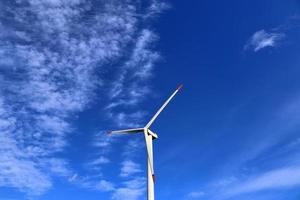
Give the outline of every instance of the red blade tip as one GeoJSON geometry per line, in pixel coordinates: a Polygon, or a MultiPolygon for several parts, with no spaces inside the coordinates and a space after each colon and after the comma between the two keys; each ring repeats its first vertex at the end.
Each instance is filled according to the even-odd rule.
{"type": "Polygon", "coordinates": [[[180,84],[177,88],[177,90],[180,90],[183,86],[183,84],[180,84]]]}
{"type": "Polygon", "coordinates": [[[153,182],[155,182],[155,175],[152,175],[153,182]]]}

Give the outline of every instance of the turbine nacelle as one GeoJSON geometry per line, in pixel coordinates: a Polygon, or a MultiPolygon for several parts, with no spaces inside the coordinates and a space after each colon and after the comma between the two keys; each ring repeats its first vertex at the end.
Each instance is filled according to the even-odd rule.
{"type": "Polygon", "coordinates": [[[146,131],[148,135],[151,135],[153,139],[157,139],[158,137],[158,135],[149,129],[145,128],[137,128],[135,129],[127,129],[123,130],[111,131],[107,133],[110,134],[128,134],[141,133],[146,131]]]}
{"type": "Polygon", "coordinates": [[[149,134],[150,136],[151,134],[153,139],[157,139],[158,137],[158,135],[150,130],[151,129],[147,129],[148,134],[149,134]]]}

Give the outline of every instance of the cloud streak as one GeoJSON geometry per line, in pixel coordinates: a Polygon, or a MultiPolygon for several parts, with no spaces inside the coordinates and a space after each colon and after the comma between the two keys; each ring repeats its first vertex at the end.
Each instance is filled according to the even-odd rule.
{"type": "Polygon", "coordinates": [[[255,32],[251,38],[249,40],[245,46],[245,49],[251,49],[255,51],[253,52],[258,52],[258,51],[268,47],[274,47],[278,46],[281,41],[285,36],[285,34],[281,33],[269,33],[264,30],[260,30],[260,31],[255,32]]]}
{"type": "Polygon", "coordinates": [[[141,102],[150,91],[150,89],[147,83],[150,77],[151,78],[154,65],[159,59],[160,57],[159,53],[153,50],[153,43],[157,40],[157,36],[153,32],[148,29],[143,29],[138,36],[133,49],[128,59],[124,64],[120,70],[116,79],[112,84],[110,92],[110,103],[107,107],[108,116],[112,119],[117,119],[116,124],[120,127],[132,127],[140,125],[140,120],[144,118],[145,113],[141,111],[130,111],[126,113],[120,110],[120,106],[122,109],[124,106],[134,108],[141,102]]]}
{"type": "MultiPolygon", "coordinates": [[[[110,182],[106,181],[105,173],[101,174],[99,178],[97,178],[98,180],[83,180],[79,181],[82,186],[87,187],[94,190],[98,190],[111,193],[111,198],[115,200],[124,199],[136,200],[146,193],[145,192],[146,179],[144,176],[144,170],[141,169],[141,165],[136,162],[135,160],[143,150],[144,144],[143,138],[136,136],[132,139],[127,140],[126,145],[122,146],[119,152],[123,152],[120,155],[122,160],[120,163],[115,165],[120,165],[118,176],[114,177],[120,180],[117,182],[110,182]],[[114,187],[108,187],[111,189],[106,190],[106,185],[112,186],[114,187]],[[104,187],[103,183],[107,183],[104,187]],[[103,179],[99,181],[99,179],[103,179]]],[[[121,139],[123,144],[126,139],[123,135],[113,135],[107,136],[102,133],[96,137],[98,139],[94,142],[96,147],[100,147],[99,152],[98,158],[94,159],[91,163],[95,166],[93,167],[98,169],[98,173],[102,173],[105,169],[104,163],[98,162],[99,158],[109,158],[112,151],[113,153],[112,147],[116,147],[115,143],[116,145],[121,139]]],[[[116,161],[110,160],[111,163],[116,161]]],[[[111,170],[111,166],[109,169],[111,170]]]]}
{"type": "MultiPolygon", "coordinates": [[[[149,1],[149,7],[145,10],[139,10],[136,1],[128,1],[124,2],[116,1],[66,0],[17,0],[0,2],[0,25],[1,29],[0,38],[0,160],[0,185],[16,188],[30,195],[40,195],[52,187],[52,176],[59,176],[73,178],[74,174],[65,159],[57,157],[56,153],[63,151],[68,143],[66,136],[72,133],[75,128],[72,123],[74,114],[81,112],[89,106],[95,96],[95,90],[108,82],[99,74],[111,65],[109,64],[123,59],[127,60],[121,67],[118,79],[110,87],[115,95],[110,97],[115,105],[110,104],[111,116],[118,116],[120,125],[124,124],[128,116],[134,119],[144,116],[144,112],[132,113],[125,113],[119,110],[111,110],[118,105],[125,105],[124,101],[129,100],[134,103],[149,89],[144,85],[141,90],[138,86],[151,75],[152,68],[159,55],[151,49],[151,45],[156,39],[155,34],[147,28],[139,28],[145,18],[140,16],[147,16],[147,20],[153,15],[160,12],[163,7],[158,1],[149,1]],[[135,78],[137,79],[125,87],[125,80],[135,78]],[[128,57],[127,53],[128,49],[132,52],[128,57]]],[[[104,156],[96,164],[104,164],[109,162],[104,156]]],[[[102,182],[98,188],[113,188],[102,182]]],[[[109,141],[103,141],[100,146],[108,145],[109,141]]]]}
{"type": "Polygon", "coordinates": [[[244,194],[246,193],[257,192],[264,190],[273,189],[280,189],[292,187],[300,185],[300,168],[299,166],[297,167],[288,167],[269,171],[257,176],[255,176],[243,182],[238,183],[238,184],[227,191],[227,195],[230,196],[234,196],[244,194]]]}
{"type": "Polygon", "coordinates": [[[285,190],[292,189],[299,186],[299,135],[293,133],[299,126],[299,96],[297,95],[283,103],[270,114],[270,122],[264,118],[267,125],[257,130],[250,130],[259,133],[264,133],[258,135],[254,140],[249,143],[244,143],[242,148],[236,152],[240,152],[231,158],[225,162],[231,164],[221,168],[227,175],[223,178],[219,178],[201,187],[200,191],[204,191],[207,198],[218,199],[232,199],[255,195],[260,196],[271,190],[273,194],[285,190]]]}

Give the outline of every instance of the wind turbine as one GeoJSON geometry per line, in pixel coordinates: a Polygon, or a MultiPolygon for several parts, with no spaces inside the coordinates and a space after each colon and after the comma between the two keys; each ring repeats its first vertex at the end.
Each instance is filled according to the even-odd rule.
{"type": "Polygon", "coordinates": [[[153,154],[153,143],[152,145],[153,140],[158,138],[157,134],[151,131],[150,127],[154,122],[159,115],[172,99],[179,91],[183,86],[181,83],[173,93],[165,102],[151,119],[146,125],[146,126],[142,128],[138,128],[123,130],[112,131],[107,134],[125,134],[140,133],[144,133],[147,151],[147,192],[148,200],[154,200],[154,189],[155,177],[154,173],[153,154]]]}

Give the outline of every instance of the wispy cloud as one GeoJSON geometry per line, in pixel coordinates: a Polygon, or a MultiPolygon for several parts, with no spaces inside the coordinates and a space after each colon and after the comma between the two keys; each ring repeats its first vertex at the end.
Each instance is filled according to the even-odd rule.
{"type": "Polygon", "coordinates": [[[222,200],[240,198],[251,195],[255,195],[260,196],[266,193],[263,193],[269,191],[275,192],[294,188],[300,186],[300,168],[298,164],[293,166],[287,166],[279,168],[274,168],[269,170],[265,170],[257,172],[247,173],[241,173],[234,177],[224,177],[220,179],[209,184],[208,186],[204,187],[205,189],[188,193],[187,197],[191,198],[200,199],[204,197],[206,198],[222,200]]]}
{"type": "Polygon", "coordinates": [[[107,108],[107,112],[109,117],[116,120],[116,124],[122,127],[126,126],[128,127],[132,126],[133,127],[139,125],[140,121],[145,115],[145,113],[139,110],[135,111],[131,111],[126,113],[118,108],[125,107],[123,106],[134,108],[141,102],[150,91],[150,89],[147,84],[149,79],[152,75],[154,65],[158,60],[161,56],[157,52],[153,50],[153,43],[157,40],[157,36],[153,32],[148,29],[143,29],[139,34],[134,47],[128,59],[121,68],[117,78],[112,84],[110,92],[110,97],[111,101],[107,108]]]}
{"type": "Polygon", "coordinates": [[[234,196],[243,194],[248,193],[271,189],[282,189],[295,186],[299,186],[300,184],[300,167],[287,167],[285,168],[277,169],[266,172],[257,176],[252,177],[247,180],[238,183],[234,186],[231,186],[229,190],[226,192],[228,196],[234,196]]]}
{"type": "Polygon", "coordinates": [[[135,138],[127,140],[121,135],[112,135],[108,136],[102,133],[103,134],[97,134],[97,140],[93,143],[98,147],[100,147],[99,151],[98,158],[92,160],[89,165],[98,170],[98,175],[92,175],[88,177],[76,177],[76,182],[79,186],[87,188],[94,190],[111,193],[111,198],[115,200],[127,199],[132,200],[136,200],[145,194],[145,190],[146,180],[142,172],[141,166],[135,160],[137,157],[139,151],[141,151],[144,146],[141,140],[143,138],[135,138]],[[125,145],[121,147],[121,151],[120,155],[122,160],[120,163],[116,163],[113,159],[108,161],[120,166],[119,173],[115,178],[117,178],[119,182],[108,181],[105,173],[101,174],[105,170],[105,166],[113,150],[114,144],[117,144],[121,140],[127,141],[125,145]]]}
{"type": "Polygon", "coordinates": [[[165,10],[169,9],[171,6],[171,5],[165,2],[164,2],[157,0],[152,0],[145,16],[145,18],[150,17],[157,16],[155,15],[159,14],[165,10]]]}
{"type": "MultiPolygon", "coordinates": [[[[147,114],[142,110],[136,107],[145,99],[145,95],[149,93],[151,89],[148,83],[153,74],[153,69],[155,64],[160,58],[159,53],[155,50],[154,45],[158,38],[156,34],[147,27],[142,29],[135,34],[136,38],[133,43],[133,47],[125,57],[124,62],[115,69],[119,71],[113,81],[109,85],[109,103],[105,109],[108,118],[113,120],[117,126],[124,128],[127,127],[135,127],[140,125],[141,121],[147,114]]],[[[139,174],[143,171],[138,163],[134,161],[135,156],[135,152],[144,146],[139,139],[131,139],[124,148],[121,155],[123,160],[121,162],[120,175],[121,181],[118,183],[110,183],[113,187],[106,191],[112,193],[111,198],[116,200],[123,199],[135,200],[140,198],[145,192],[146,179],[139,174]]],[[[108,137],[102,134],[97,134],[97,142],[95,142],[95,146],[100,147],[100,155],[108,158],[113,144],[118,141],[119,137],[118,136],[108,137]]],[[[143,18],[146,21],[168,7],[167,4],[155,0],[149,1],[149,5],[143,18]]],[[[104,166],[99,164],[98,166],[104,166]]]]}
{"type": "Polygon", "coordinates": [[[187,197],[190,198],[195,199],[199,199],[204,196],[205,196],[205,193],[201,191],[196,191],[188,193],[187,197]]]}
{"type": "Polygon", "coordinates": [[[123,177],[127,177],[133,175],[137,173],[142,172],[141,168],[140,170],[140,165],[130,160],[125,160],[124,162],[123,160],[120,176],[123,177]]]}
{"type": "Polygon", "coordinates": [[[106,164],[110,163],[110,161],[107,157],[103,156],[101,156],[95,160],[90,164],[93,165],[99,165],[106,164]]]}
{"type": "Polygon", "coordinates": [[[139,164],[134,161],[136,158],[137,152],[141,150],[144,146],[142,142],[141,143],[141,138],[136,138],[128,141],[128,142],[125,146],[122,154],[123,158],[123,163],[122,161],[120,172],[120,176],[124,181],[116,189],[113,193],[112,198],[117,200],[126,199],[135,200],[140,198],[145,192],[146,179],[143,174],[144,170],[141,169],[140,164],[139,164]]]}
{"type": "Polygon", "coordinates": [[[104,180],[99,181],[96,185],[95,183],[95,189],[106,192],[113,191],[115,190],[114,186],[111,182],[104,180]]]}
{"type": "Polygon", "coordinates": [[[113,194],[112,197],[113,200],[121,200],[125,199],[136,200],[140,198],[145,192],[146,191],[145,188],[146,182],[145,178],[139,177],[136,178],[132,180],[123,182],[122,186],[116,189],[113,194]]]}
{"type": "Polygon", "coordinates": [[[245,46],[245,49],[252,49],[256,52],[265,48],[270,47],[275,47],[279,45],[281,41],[285,36],[285,34],[284,33],[280,33],[272,32],[269,33],[264,30],[260,30],[260,31],[255,32],[251,37],[245,46]]]}
{"type": "MultiPolygon", "coordinates": [[[[242,148],[237,149],[237,153],[233,155],[231,159],[224,161],[226,162],[221,168],[225,176],[220,178],[220,176],[211,182],[201,186],[199,192],[204,191],[207,198],[218,199],[234,199],[241,195],[260,195],[267,191],[277,192],[300,186],[299,179],[299,136],[295,132],[299,126],[299,96],[295,95],[293,98],[289,98],[272,112],[268,121],[268,117],[264,116],[265,123],[264,127],[257,130],[249,130],[257,135],[251,135],[252,140],[247,139],[242,148]]],[[[240,140],[241,144],[244,141],[240,140]]]]}
{"type": "MultiPolygon", "coordinates": [[[[68,142],[65,137],[75,129],[72,123],[74,114],[84,110],[90,103],[95,95],[95,89],[106,82],[99,74],[99,71],[109,67],[111,62],[115,63],[120,59],[128,60],[120,68],[120,75],[111,87],[111,91],[115,91],[116,96],[111,96],[112,102],[118,105],[126,105],[121,100],[135,103],[140,96],[149,90],[141,80],[151,75],[153,65],[159,56],[150,46],[157,38],[152,31],[139,25],[142,20],[148,20],[155,13],[159,13],[164,6],[157,1],[149,1],[149,7],[145,11],[139,10],[135,1],[120,2],[116,1],[66,0],[23,0],[19,1],[6,1],[0,3],[0,113],[0,185],[14,187],[31,195],[41,194],[49,189],[52,185],[52,176],[66,176],[70,179],[77,179],[65,159],[57,157],[55,153],[63,151],[68,142]],[[124,81],[132,78],[137,78],[128,85],[124,81]],[[128,57],[128,50],[132,52],[128,57]],[[147,19],[141,16],[148,15],[147,19]]],[[[111,116],[118,116],[120,125],[124,124],[127,115],[134,119],[144,116],[143,112],[125,114],[122,110],[113,110],[116,106],[110,105],[111,116]]],[[[104,164],[108,161],[103,157],[98,157],[97,164],[104,164]]],[[[109,144],[109,140],[104,140],[97,145],[103,147],[109,144]]],[[[102,182],[98,188],[110,188],[102,182]]]]}

